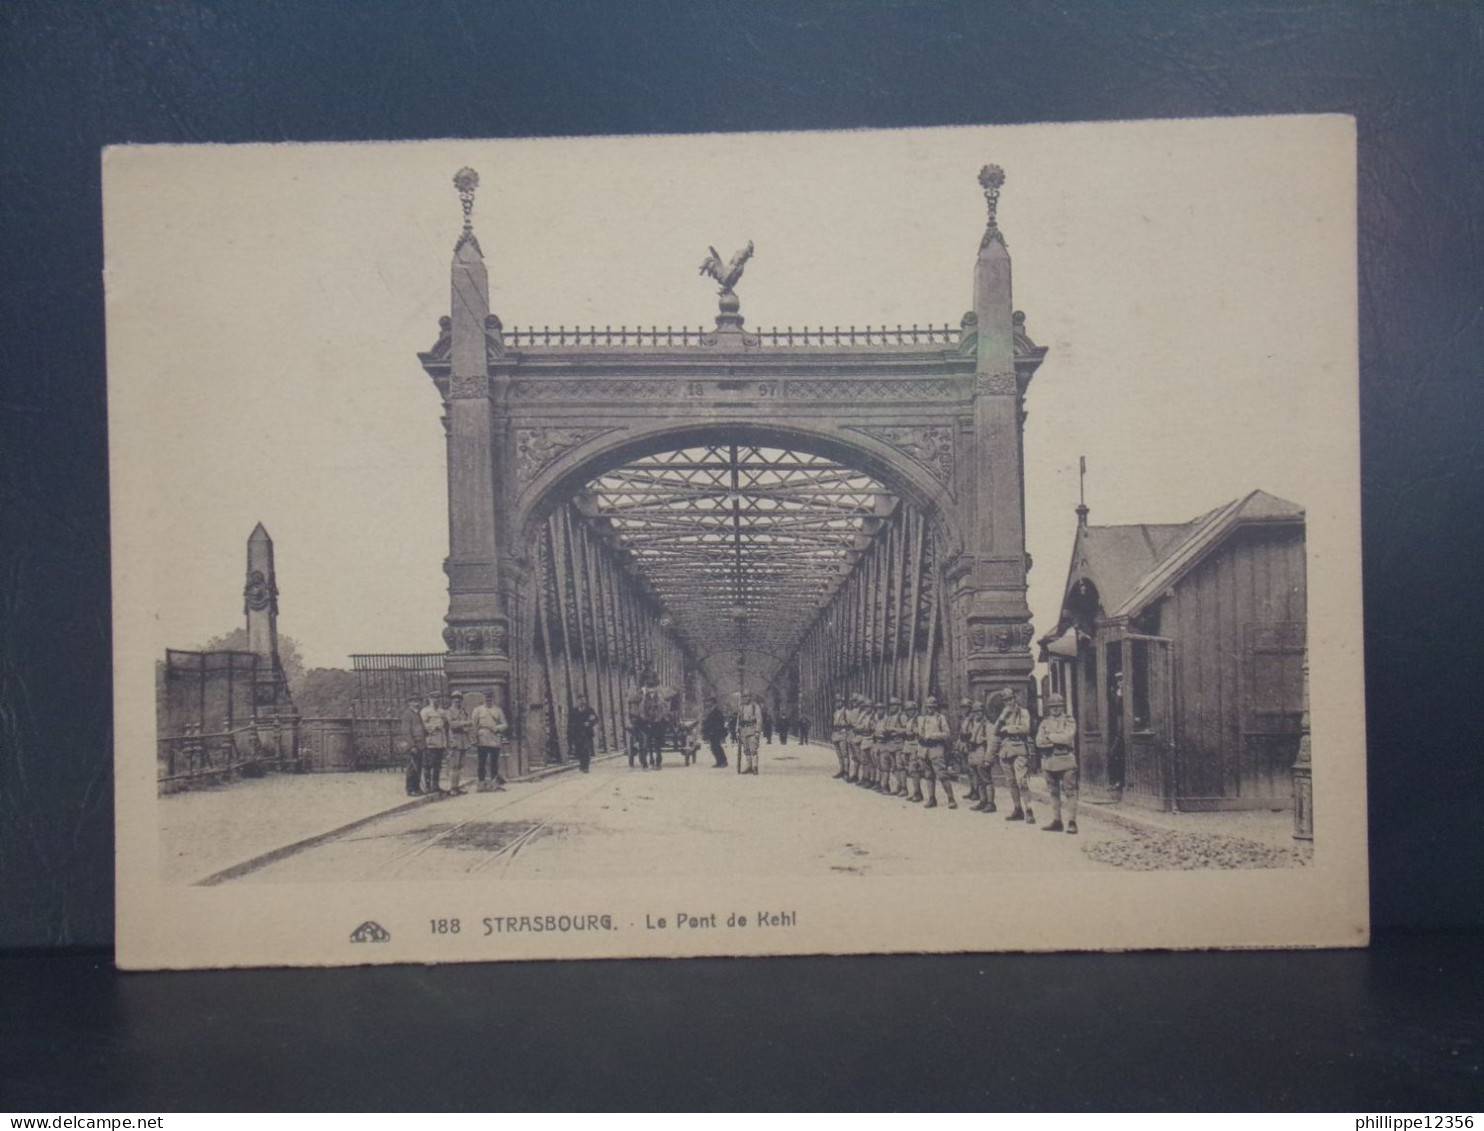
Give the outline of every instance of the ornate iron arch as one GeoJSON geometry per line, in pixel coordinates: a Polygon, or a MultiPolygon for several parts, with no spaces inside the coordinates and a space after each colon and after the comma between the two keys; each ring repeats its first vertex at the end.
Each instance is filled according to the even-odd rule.
{"type": "Polygon", "coordinates": [[[947,647],[952,683],[965,690],[1029,682],[1033,663],[1025,577],[1023,432],[1025,391],[1047,352],[1028,337],[1024,316],[1012,308],[1010,256],[996,219],[1004,172],[988,165],[979,174],[989,214],[973,260],[972,307],[958,321],[889,327],[746,328],[736,287],[755,248],[751,242],[726,263],[714,248],[701,267],[719,286],[714,328],[505,328],[489,306],[489,278],[471,220],[477,175],[464,169],[455,178],[465,213],[451,268],[453,302],[432,348],[418,356],[443,401],[448,442],[450,538],[447,628],[449,680],[452,685],[510,687],[520,660],[510,650],[534,617],[580,663],[545,687],[549,698],[601,680],[605,657],[618,656],[628,673],[649,654],[665,656],[671,676],[692,672],[684,646],[650,631],[657,595],[638,582],[631,597],[609,594],[628,620],[614,628],[598,594],[573,593],[581,570],[616,568],[621,553],[594,544],[582,515],[563,505],[595,478],[646,454],[719,439],[816,454],[868,474],[913,512],[911,523],[895,522],[893,547],[875,555],[848,593],[859,616],[884,599],[897,609],[873,612],[860,624],[861,648],[821,630],[799,645],[810,650],[816,698],[841,679],[890,684],[884,673],[901,643],[911,669],[917,632],[906,622],[914,593],[891,597],[892,555],[921,554],[925,668],[907,672],[912,684],[937,680],[933,648],[947,647]],[[531,610],[531,549],[538,533],[552,556],[564,556],[568,592],[548,594],[547,614],[573,612],[569,626],[531,610]]]}

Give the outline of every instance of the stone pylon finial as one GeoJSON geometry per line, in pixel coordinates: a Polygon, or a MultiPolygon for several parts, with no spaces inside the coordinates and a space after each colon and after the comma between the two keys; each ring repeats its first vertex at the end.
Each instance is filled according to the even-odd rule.
{"type": "Polygon", "coordinates": [[[979,183],[984,192],[987,206],[987,225],[981,248],[988,245],[992,240],[1004,241],[997,224],[997,208],[1000,191],[1005,181],[1005,174],[1003,169],[997,165],[989,164],[983,167],[978,176],[979,183]]]}
{"type": "Polygon", "coordinates": [[[451,178],[459,196],[463,215],[463,225],[461,234],[455,248],[456,252],[467,243],[472,243],[476,251],[481,251],[472,229],[472,213],[477,189],[479,185],[479,173],[470,167],[463,167],[451,178]]]}

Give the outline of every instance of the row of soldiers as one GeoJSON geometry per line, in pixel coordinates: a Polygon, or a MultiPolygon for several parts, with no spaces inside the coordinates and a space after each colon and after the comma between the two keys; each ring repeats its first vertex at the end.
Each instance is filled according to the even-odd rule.
{"type": "Polygon", "coordinates": [[[973,812],[997,812],[994,767],[1000,764],[1010,792],[1013,809],[1004,819],[1036,825],[1028,782],[1031,746],[1040,752],[1054,819],[1043,829],[1077,834],[1078,771],[1075,749],[1076,722],[1065,713],[1063,699],[1055,694],[1047,698],[1048,713],[1037,727],[1011,687],[992,693],[984,703],[964,698],[956,732],[934,696],[928,696],[920,710],[916,701],[894,697],[873,703],[861,693],[837,700],[832,722],[832,738],[841,768],[833,777],[882,794],[923,803],[923,780],[928,784],[924,808],[937,808],[937,786],[942,785],[948,809],[959,808],[952,787],[961,769],[966,772],[973,812]],[[1067,823],[1062,822],[1063,800],[1067,810],[1067,823]]]}

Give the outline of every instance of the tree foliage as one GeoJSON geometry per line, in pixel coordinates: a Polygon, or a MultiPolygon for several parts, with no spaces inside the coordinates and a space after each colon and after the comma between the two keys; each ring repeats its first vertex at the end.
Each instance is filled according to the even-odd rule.
{"type": "Polygon", "coordinates": [[[290,689],[296,707],[303,717],[316,718],[341,718],[350,716],[356,692],[356,680],[354,671],[335,668],[317,668],[308,670],[298,685],[291,682],[290,689]]]}
{"type": "MultiPolygon", "coordinates": [[[[291,689],[304,680],[306,669],[302,655],[296,642],[291,636],[281,633],[278,636],[280,662],[291,689]]],[[[246,627],[238,627],[225,634],[214,637],[201,647],[200,651],[250,651],[246,627]]]]}

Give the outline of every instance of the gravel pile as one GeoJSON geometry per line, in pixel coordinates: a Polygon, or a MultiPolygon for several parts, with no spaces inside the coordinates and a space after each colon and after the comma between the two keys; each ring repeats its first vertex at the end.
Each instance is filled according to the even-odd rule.
{"type": "Polygon", "coordinates": [[[1213,834],[1156,830],[1130,830],[1128,838],[1085,844],[1083,851],[1094,860],[1133,870],[1245,869],[1304,866],[1312,859],[1312,845],[1298,845],[1277,847],[1250,840],[1213,834]]]}

